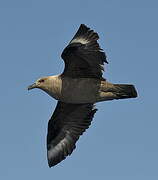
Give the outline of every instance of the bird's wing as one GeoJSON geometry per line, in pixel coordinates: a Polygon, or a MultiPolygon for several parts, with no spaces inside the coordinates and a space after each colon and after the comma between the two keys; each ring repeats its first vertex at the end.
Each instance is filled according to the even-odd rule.
{"type": "Polygon", "coordinates": [[[102,50],[99,45],[97,41],[99,38],[98,34],[83,24],[81,24],[77,32],[66,48],[63,51],[61,56],[63,59],[65,63],[65,68],[63,74],[63,75],[68,76],[74,78],[97,78],[102,79],[102,73],[104,62],[108,63],[106,59],[106,54],[102,50]]]}
{"type": "Polygon", "coordinates": [[[70,155],[75,148],[75,144],[76,142],[83,133],[90,125],[94,115],[97,110],[96,108],[95,110],[93,104],[69,104],[58,101],[56,108],[48,124],[47,145],[47,154],[49,167],[51,167],[57,164],[63,160],[69,155],[70,155]]]}

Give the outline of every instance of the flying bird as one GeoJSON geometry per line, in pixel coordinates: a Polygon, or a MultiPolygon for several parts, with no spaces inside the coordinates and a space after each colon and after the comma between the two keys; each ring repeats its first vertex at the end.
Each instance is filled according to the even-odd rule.
{"type": "Polygon", "coordinates": [[[54,166],[64,160],[67,156],[71,154],[76,147],[76,142],[79,138],[85,131],[90,125],[94,115],[97,110],[94,105],[94,104],[98,102],[111,100],[118,99],[135,98],[137,97],[137,93],[134,85],[128,84],[114,84],[109,82],[103,77],[104,63],[108,63],[106,55],[104,51],[100,47],[97,41],[99,38],[98,34],[85,25],[81,24],[77,32],[62,53],[61,56],[64,61],[65,65],[64,71],[59,75],[44,77],[39,79],[33,84],[28,87],[28,91],[34,88],[38,88],[44,91],[57,100],[58,100],[55,110],[48,123],[47,142],[47,155],[49,168],[50,167],[54,166]]]}

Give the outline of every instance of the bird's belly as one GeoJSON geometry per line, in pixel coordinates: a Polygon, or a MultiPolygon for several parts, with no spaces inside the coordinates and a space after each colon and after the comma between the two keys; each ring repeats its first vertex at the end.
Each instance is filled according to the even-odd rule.
{"type": "Polygon", "coordinates": [[[71,103],[93,103],[97,102],[98,93],[100,88],[100,81],[96,79],[84,78],[80,78],[78,79],[65,79],[62,81],[62,85],[60,97],[60,100],[64,102],[71,103]]]}

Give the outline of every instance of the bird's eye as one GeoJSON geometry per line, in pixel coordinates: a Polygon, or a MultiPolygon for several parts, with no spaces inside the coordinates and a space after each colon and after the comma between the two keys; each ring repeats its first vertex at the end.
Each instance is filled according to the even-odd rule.
{"type": "Polygon", "coordinates": [[[39,80],[40,83],[43,83],[44,81],[44,79],[39,80]]]}

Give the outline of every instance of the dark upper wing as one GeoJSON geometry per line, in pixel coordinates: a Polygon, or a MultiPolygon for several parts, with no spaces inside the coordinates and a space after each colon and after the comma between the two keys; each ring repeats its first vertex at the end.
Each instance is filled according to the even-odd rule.
{"type": "Polygon", "coordinates": [[[105,54],[100,47],[97,41],[99,38],[98,34],[83,24],[81,24],[77,32],[69,44],[64,50],[62,53],[61,57],[62,57],[65,63],[65,68],[63,74],[63,75],[68,76],[74,78],[86,77],[91,78],[97,78],[101,79],[102,77],[102,73],[104,62],[108,63],[106,59],[106,55],[105,54]]]}
{"type": "Polygon", "coordinates": [[[76,142],[83,133],[89,126],[90,125],[94,115],[97,110],[93,108],[93,104],[69,104],[58,101],[56,108],[48,124],[47,145],[47,154],[49,167],[51,167],[57,164],[66,158],[66,156],[70,155],[75,148],[75,144],[76,142]]]}

